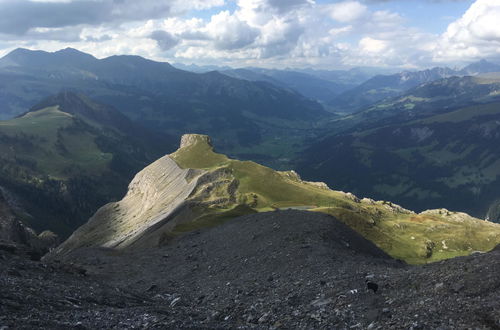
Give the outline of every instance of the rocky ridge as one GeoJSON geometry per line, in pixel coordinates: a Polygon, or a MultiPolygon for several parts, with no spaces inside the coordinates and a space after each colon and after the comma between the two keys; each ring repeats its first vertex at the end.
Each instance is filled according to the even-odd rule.
{"type": "Polygon", "coordinates": [[[277,172],[252,162],[232,160],[223,155],[215,153],[209,137],[204,135],[189,134],[182,137],[180,148],[174,153],[161,158],[136,175],[130,184],[127,195],[121,201],[105,205],[85,225],[80,228],[65,242],[50,254],[47,258],[58,258],[82,248],[95,247],[110,248],[118,250],[159,246],[184,233],[206,227],[211,227],[245,214],[291,208],[327,213],[339,219],[394,257],[413,263],[422,263],[471,253],[475,251],[488,251],[500,242],[500,226],[459,213],[440,210],[430,211],[417,214],[390,202],[373,200],[366,198],[361,199],[350,193],[330,190],[325,184],[303,181],[295,171],[277,172]]]}

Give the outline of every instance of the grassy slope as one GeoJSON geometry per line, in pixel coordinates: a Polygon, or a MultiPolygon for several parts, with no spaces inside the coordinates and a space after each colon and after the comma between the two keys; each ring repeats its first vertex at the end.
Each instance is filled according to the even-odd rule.
{"type": "MultiPolygon", "coordinates": [[[[82,104],[87,100],[83,96],[71,95],[55,96],[54,104],[62,103],[64,105],[44,106],[41,110],[29,112],[18,118],[0,122],[0,184],[19,197],[22,205],[26,212],[33,216],[25,219],[30,226],[39,231],[49,229],[64,237],[72,232],[83,223],[102,205],[123,196],[133,175],[147,164],[166,152],[160,143],[156,144],[155,135],[150,136],[139,130],[128,129],[127,123],[116,119],[111,110],[104,106],[92,103],[82,104]],[[73,107],[66,112],[61,107],[73,107]]],[[[171,141],[162,141],[165,145],[169,145],[171,141]]]]}
{"type": "Polygon", "coordinates": [[[171,156],[181,167],[212,170],[221,167],[229,167],[239,182],[238,201],[232,209],[212,210],[204,215],[205,210],[198,210],[200,217],[198,221],[181,225],[178,231],[189,231],[199,227],[215,225],[232,217],[251,212],[271,211],[278,208],[303,206],[333,215],[362,234],[394,257],[417,264],[435,261],[447,258],[469,254],[474,251],[488,251],[500,243],[500,226],[463,215],[444,211],[427,214],[414,214],[385,202],[359,201],[351,195],[322,188],[300,181],[292,175],[276,171],[252,162],[243,162],[229,159],[225,156],[214,152],[211,147],[201,139],[196,143],[179,150],[171,156]]]}
{"type": "MultiPolygon", "coordinates": [[[[317,144],[302,156],[303,161],[298,167],[305,177],[314,178],[330,183],[334,182],[338,188],[366,196],[393,201],[410,208],[418,210],[443,207],[468,213],[484,219],[488,210],[500,195],[499,185],[500,179],[500,162],[498,150],[500,135],[500,102],[491,103],[464,107],[453,111],[403,123],[394,123],[366,129],[344,136],[333,137],[317,144]]],[[[492,221],[499,221],[495,215],[492,221]]]]}
{"type": "Polygon", "coordinates": [[[495,224],[467,217],[462,214],[443,210],[441,214],[406,214],[392,213],[389,209],[384,210],[384,204],[379,203],[371,207],[362,206],[351,210],[347,208],[326,208],[317,210],[335,216],[376,244],[394,258],[400,259],[413,264],[418,264],[437,261],[448,258],[467,255],[474,251],[489,251],[500,243],[500,226],[495,224]]]}
{"type": "MultiPolygon", "coordinates": [[[[500,114],[500,103],[491,103],[491,104],[471,106],[447,113],[408,123],[401,127],[423,127],[436,132],[443,131],[445,127],[437,125],[445,125],[451,127],[452,124],[460,128],[455,130],[454,135],[446,136],[439,136],[436,140],[432,137],[428,140],[416,143],[410,148],[394,148],[393,153],[399,157],[412,161],[412,155],[421,155],[420,166],[426,164],[430,167],[438,163],[442,167],[451,168],[452,173],[439,179],[440,183],[454,189],[468,185],[472,187],[478,185],[485,185],[495,181],[500,176],[500,172],[495,150],[487,147],[488,139],[473,141],[470,132],[473,128],[477,131],[490,129],[494,133],[498,125],[495,120],[500,114]]],[[[376,129],[359,134],[359,138],[366,140],[376,140],[371,134],[376,133],[376,129]]],[[[394,186],[388,186],[385,191],[395,195],[394,186]]],[[[425,192],[421,198],[427,198],[430,192],[425,192]]],[[[413,192],[418,190],[418,182],[413,188],[413,192]]],[[[384,187],[379,188],[384,192],[384,187]]]]}
{"type": "MultiPolygon", "coordinates": [[[[0,183],[21,198],[23,207],[32,217],[24,217],[25,221],[38,231],[49,229],[63,236],[70,233],[101,205],[106,202],[106,196],[120,193],[117,188],[108,189],[110,185],[102,180],[104,174],[108,173],[113,155],[103,151],[96,143],[99,133],[97,127],[86,122],[82,119],[61,111],[57,105],[28,113],[20,117],[6,121],[0,121],[0,183]]],[[[122,184],[122,189],[126,188],[126,178],[122,184]]],[[[113,178],[117,187],[117,178],[113,178]]]]}
{"type": "Polygon", "coordinates": [[[29,145],[26,141],[0,143],[1,158],[11,159],[18,157],[37,163],[37,173],[57,179],[68,179],[69,167],[77,165],[79,171],[84,170],[90,174],[102,172],[111,160],[111,155],[102,152],[94,142],[96,136],[86,132],[80,132],[76,133],[66,130],[75,124],[75,118],[71,115],[61,111],[56,106],[29,113],[21,117],[7,121],[0,121],[0,134],[12,138],[23,138],[30,141],[29,145]]]}
{"type": "Polygon", "coordinates": [[[491,115],[498,115],[500,112],[500,103],[491,103],[489,104],[472,106],[460,109],[454,111],[439,115],[433,116],[419,122],[428,124],[442,122],[461,122],[465,121],[470,120],[477,117],[491,115]]]}

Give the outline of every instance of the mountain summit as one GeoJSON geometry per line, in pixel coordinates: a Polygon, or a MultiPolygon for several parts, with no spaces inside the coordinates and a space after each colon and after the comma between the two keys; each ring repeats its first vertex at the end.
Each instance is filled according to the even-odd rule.
{"type": "Polygon", "coordinates": [[[13,66],[21,66],[34,68],[46,66],[54,67],[61,66],[73,66],[75,67],[84,65],[88,66],[96,63],[100,60],[91,55],[72,48],[67,48],[51,53],[43,51],[37,51],[21,48],[17,48],[6,55],[2,58],[0,58],[0,67],[13,66]]]}
{"type": "Polygon", "coordinates": [[[137,174],[130,184],[127,194],[121,201],[105,205],[82,227],[52,253],[51,257],[61,257],[82,248],[93,247],[103,247],[117,249],[134,249],[162,245],[181,234],[205,227],[212,227],[239,216],[258,212],[277,211],[289,208],[327,213],[334,216],[373,242],[391,256],[413,263],[421,263],[470,253],[477,250],[483,251],[490,250],[500,243],[500,225],[473,218],[465,214],[441,210],[432,210],[417,214],[389,202],[360,199],[349,193],[331,190],[323,183],[303,181],[295,171],[279,172],[252,162],[233,160],[214,151],[209,137],[205,135],[189,134],[183,136],[178,151],[159,159],[137,174]]]}
{"type": "Polygon", "coordinates": [[[461,70],[461,74],[462,73],[466,75],[475,75],[494,72],[500,72],[500,65],[490,62],[484,59],[477,62],[472,63],[467,66],[461,70]]]}

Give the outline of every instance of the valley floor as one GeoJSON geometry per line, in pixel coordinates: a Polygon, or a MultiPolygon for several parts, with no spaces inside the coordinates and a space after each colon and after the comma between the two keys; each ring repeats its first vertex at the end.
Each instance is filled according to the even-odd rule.
{"type": "Polygon", "coordinates": [[[371,243],[328,215],[294,210],[249,215],[232,220],[223,225],[174,238],[161,248],[119,253],[107,250],[79,250],[63,261],[34,262],[0,249],[0,329],[37,328],[73,329],[118,328],[249,328],[420,329],[500,328],[500,248],[488,253],[453,259],[423,266],[410,266],[390,258],[371,243]],[[367,289],[366,280],[379,285],[376,293],[367,289]]]}

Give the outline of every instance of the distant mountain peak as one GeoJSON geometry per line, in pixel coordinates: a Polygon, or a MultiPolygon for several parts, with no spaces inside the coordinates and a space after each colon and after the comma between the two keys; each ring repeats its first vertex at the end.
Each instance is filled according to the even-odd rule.
{"type": "Polygon", "coordinates": [[[89,55],[87,53],[81,52],[81,51],[74,48],[68,47],[67,48],[61,49],[55,52],[56,53],[78,53],[85,54],[89,55]]]}
{"type": "Polygon", "coordinates": [[[55,95],[48,97],[30,109],[29,113],[51,107],[58,106],[61,111],[74,115],[95,121],[101,124],[104,124],[119,128],[124,131],[130,130],[132,124],[130,120],[113,107],[103,104],[97,103],[85,95],[77,92],[69,91],[63,91],[55,95]]]}
{"type": "Polygon", "coordinates": [[[18,48],[7,54],[7,55],[0,59],[0,66],[20,66],[42,68],[58,68],[62,66],[71,66],[86,65],[98,61],[95,57],[91,55],[72,48],[68,48],[53,52],[49,52],[38,50],[33,50],[22,48],[18,48]]]}
{"type": "Polygon", "coordinates": [[[0,59],[2,61],[9,60],[14,61],[17,59],[24,58],[28,56],[31,56],[35,54],[46,54],[46,52],[38,50],[32,50],[24,48],[16,48],[10,52],[0,59]]]}
{"type": "Polygon", "coordinates": [[[30,109],[30,112],[37,111],[48,107],[55,106],[60,106],[62,111],[69,112],[73,111],[78,108],[76,105],[88,107],[90,102],[91,102],[89,98],[84,95],[69,90],[67,91],[61,91],[60,93],[48,97],[37,104],[30,109]]]}
{"type": "Polygon", "coordinates": [[[482,59],[478,61],[470,64],[465,67],[462,71],[464,74],[473,75],[479,74],[483,73],[498,72],[500,71],[500,65],[497,64],[492,62],[485,59],[482,59]]]}
{"type": "Polygon", "coordinates": [[[32,50],[25,48],[17,48],[8,53],[5,57],[15,57],[29,55],[44,55],[48,56],[53,55],[76,55],[90,57],[94,58],[92,55],[73,48],[68,47],[54,52],[49,52],[41,50],[32,50]]]}
{"type": "Polygon", "coordinates": [[[60,55],[76,57],[76,56],[81,57],[83,57],[95,59],[96,58],[92,55],[81,51],[77,49],[68,47],[69,48],[62,49],[57,51],[51,54],[58,55],[60,55]]]}
{"type": "Polygon", "coordinates": [[[482,59],[477,62],[477,63],[481,64],[492,63],[490,62],[489,61],[485,59],[482,59]]]}
{"type": "Polygon", "coordinates": [[[159,62],[137,55],[114,55],[100,60],[104,62],[122,65],[125,65],[129,68],[134,67],[141,70],[146,67],[151,69],[156,72],[167,70],[171,72],[174,71],[182,71],[176,68],[167,62],[159,62]]]}
{"type": "Polygon", "coordinates": [[[14,56],[19,54],[23,54],[32,52],[34,51],[24,48],[20,48],[22,47],[18,48],[17,48],[9,52],[5,57],[9,57],[14,56]]]}

